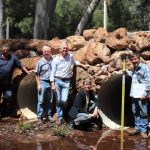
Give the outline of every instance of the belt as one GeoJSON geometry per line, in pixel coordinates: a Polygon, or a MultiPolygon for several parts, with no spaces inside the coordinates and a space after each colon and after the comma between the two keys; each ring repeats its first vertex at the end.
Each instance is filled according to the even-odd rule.
{"type": "Polygon", "coordinates": [[[71,79],[69,78],[65,78],[56,76],[54,77],[63,81],[66,81],[71,79]]]}
{"type": "Polygon", "coordinates": [[[48,83],[51,83],[50,80],[41,80],[48,83]]]}

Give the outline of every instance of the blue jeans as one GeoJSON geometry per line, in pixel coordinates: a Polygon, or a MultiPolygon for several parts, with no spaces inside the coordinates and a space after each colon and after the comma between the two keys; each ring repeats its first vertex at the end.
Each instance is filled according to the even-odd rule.
{"type": "Polygon", "coordinates": [[[38,90],[38,98],[37,111],[37,115],[38,119],[42,119],[43,115],[43,109],[44,105],[43,107],[44,102],[46,102],[46,113],[47,117],[50,116],[51,116],[51,108],[52,96],[52,92],[50,82],[40,81],[41,87],[42,88],[40,92],[38,90]]]}
{"type": "Polygon", "coordinates": [[[141,132],[146,133],[148,129],[148,101],[142,101],[141,99],[137,98],[133,98],[132,101],[132,110],[134,117],[135,129],[141,132]]]}
{"type": "Polygon", "coordinates": [[[56,91],[56,108],[57,116],[59,120],[62,119],[63,114],[63,110],[66,109],[67,101],[69,92],[70,84],[70,80],[67,80],[63,81],[59,79],[55,79],[56,91]]]}
{"type": "MultiPolygon", "coordinates": [[[[11,85],[0,84],[0,97],[3,93],[3,101],[5,101],[5,103],[6,103],[8,107],[11,107],[10,104],[12,100],[12,92],[11,85]]],[[[0,106],[0,115],[2,113],[2,109],[0,106]]],[[[6,108],[9,109],[10,109],[10,108],[6,108]]],[[[8,109],[8,111],[9,111],[9,110],[8,109]]]]}

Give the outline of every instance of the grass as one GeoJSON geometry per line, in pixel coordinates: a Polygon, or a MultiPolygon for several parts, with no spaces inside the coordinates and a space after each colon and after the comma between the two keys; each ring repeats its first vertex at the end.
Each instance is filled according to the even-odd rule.
{"type": "Polygon", "coordinates": [[[64,125],[62,125],[58,127],[52,127],[52,130],[51,128],[52,135],[53,135],[61,137],[66,137],[68,135],[69,131],[68,127],[64,125]]]}
{"type": "Polygon", "coordinates": [[[23,130],[24,131],[31,129],[30,128],[30,124],[27,122],[19,122],[17,125],[19,129],[23,130]]]}

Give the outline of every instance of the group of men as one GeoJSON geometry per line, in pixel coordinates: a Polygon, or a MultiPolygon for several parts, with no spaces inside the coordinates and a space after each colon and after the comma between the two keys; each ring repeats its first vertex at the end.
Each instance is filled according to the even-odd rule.
{"type": "MultiPolygon", "coordinates": [[[[55,122],[52,116],[52,109],[51,105],[54,94],[56,98],[56,112],[57,116],[56,125],[60,126],[63,122],[63,113],[66,108],[69,91],[70,86],[71,70],[71,65],[79,66],[85,68],[89,65],[82,65],[79,61],[75,61],[73,55],[68,53],[68,49],[66,41],[62,39],[59,50],[60,52],[56,57],[52,58],[51,49],[49,46],[43,46],[42,53],[43,51],[43,57],[37,62],[35,72],[36,70],[36,78],[38,95],[37,114],[38,121],[38,125],[41,125],[43,120],[43,110],[46,110],[46,120],[51,122],[55,122]],[[46,100],[46,109],[45,109],[43,104],[46,100]]],[[[150,70],[148,66],[140,61],[140,57],[137,53],[131,57],[131,61],[133,65],[133,71],[126,71],[126,73],[132,77],[132,79],[130,95],[132,103],[132,112],[133,110],[135,128],[132,130],[127,131],[130,135],[134,135],[141,134],[142,138],[148,138],[148,106],[150,90],[150,70]]],[[[92,82],[87,78],[83,83],[83,87],[78,93],[75,100],[73,105],[70,110],[68,114],[70,116],[70,120],[69,124],[71,129],[76,128],[82,124],[85,124],[97,120],[100,122],[100,117],[98,112],[98,108],[95,97],[92,92],[91,88],[92,82]]],[[[13,71],[15,67],[22,69],[25,73],[30,74],[30,73],[23,64],[19,61],[17,57],[9,53],[9,46],[3,46],[0,55],[0,95],[3,94],[3,101],[6,101],[8,113],[10,113],[10,104],[12,100],[11,80],[13,71]]],[[[0,118],[2,115],[3,108],[0,107],[0,118]]]]}
{"type": "MultiPolygon", "coordinates": [[[[66,41],[62,40],[60,46],[59,53],[53,60],[51,53],[51,48],[47,46],[43,46],[43,57],[37,62],[36,69],[36,77],[38,93],[38,103],[37,110],[38,122],[39,126],[42,122],[43,116],[43,104],[46,99],[47,103],[46,108],[47,106],[46,119],[48,121],[53,122],[51,104],[52,100],[54,94],[56,98],[56,112],[57,116],[56,123],[57,127],[63,123],[63,114],[66,109],[67,105],[67,101],[69,92],[71,75],[71,67],[72,65],[79,66],[85,68],[89,67],[87,66],[89,65],[84,65],[79,62],[80,61],[75,61],[73,55],[68,53],[68,49],[66,41]]],[[[85,80],[83,84],[83,91],[79,92],[74,104],[72,108],[69,113],[71,120],[72,118],[70,125],[70,129],[72,129],[80,124],[90,122],[93,118],[97,118],[99,117],[98,112],[98,106],[97,108],[94,101],[95,99],[93,95],[91,95],[91,83],[89,80],[85,80]],[[92,106],[94,108],[89,108],[91,107],[91,103],[93,103],[92,106]]]]}

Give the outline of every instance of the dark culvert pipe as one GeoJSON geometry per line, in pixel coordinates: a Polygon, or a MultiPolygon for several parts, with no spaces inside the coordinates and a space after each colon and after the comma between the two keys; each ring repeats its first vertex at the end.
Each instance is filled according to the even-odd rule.
{"type": "MultiPolygon", "coordinates": [[[[98,95],[100,114],[105,125],[113,129],[116,129],[120,127],[121,113],[121,104],[122,84],[122,75],[114,75],[103,84],[100,89],[98,95]]],[[[28,118],[29,119],[34,119],[36,118],[37,100],[37,91],[35,77],[35,72],[24,77],[21,81],[19,85],[17,95],[17,99],[20,109],[24,116],[28,118]]],[[[131,125],[133,121],[132,113],[131,108],[131,101],[129,95],[131,82],[131,78],[128,76],[126,76],[125,97],[125,126],[131,125]]]]}
{"type": "MultiPolygon", "coordinates": [[[[113,129],[114,129],[120,128],[121,120],[121,110],[122,92],[122,75],[118,74],[120,75],[115,75],[113,76],[104,83],[101,87],[98,94],[98,98],[100,111],[100,114],[105,125],[113,129]]],[[[131,100],[129,95],[130,93],[131,79],[132,78],[126,75],[125,80],[126,80],[125,89],[125,126],[131,126],[133,123],[133,118],[131,106],[131,100]]]]}

